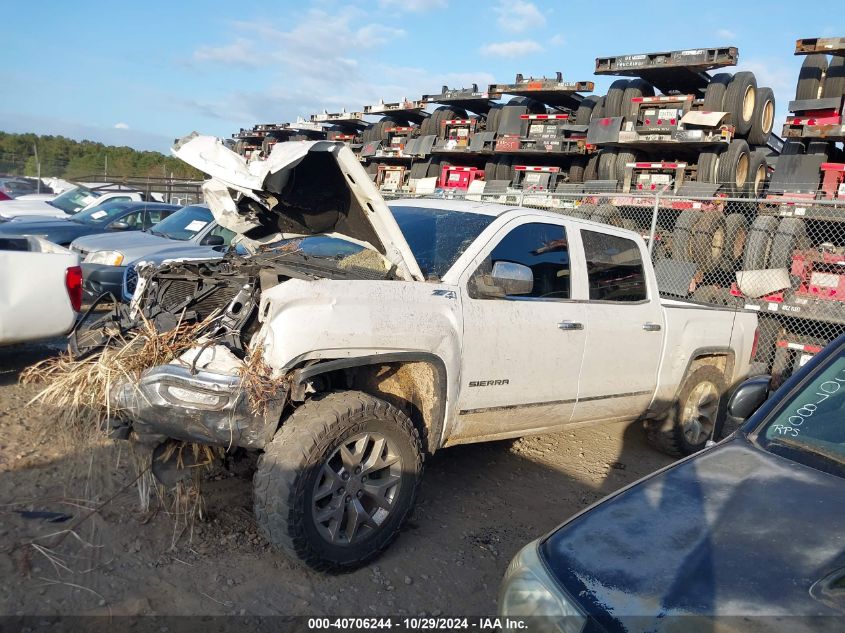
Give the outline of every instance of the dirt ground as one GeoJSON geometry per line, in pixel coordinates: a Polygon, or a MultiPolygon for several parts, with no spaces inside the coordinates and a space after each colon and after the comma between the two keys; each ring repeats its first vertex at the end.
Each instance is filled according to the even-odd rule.
{"type": "Polygon", "coordinates": [[[524,545],[591,503],[672,461],[649,447],[638,424],[611,424],[518,440],[444,449],[428,462],[416,512],[396,542],[375,563],[349,574],[325,575],[306,570],[272,549],[258,530],[251,513],[251,463],[247,460],[212,474],[203,487],[208,519],[195,524],[193,535],[174,533],[174,518],[164,513],[142,514],[125,443],[107,443],[93,451],[59,445],[39,436],[38,429],[50,412],[26,405],[39,388],[17,383],[20,369],[57,351],[59,343],[0,349],[0,615],[112,614],[117,615],[490,615],[494,613],[500,580],[513,554],[524,545]],[[95,503],[116,497],[49,550],[28,543],[34,539],[69,528],[95,503]],[[56,512],[72,516],[61,524],[21,515],[19,510],[56,512]]]}

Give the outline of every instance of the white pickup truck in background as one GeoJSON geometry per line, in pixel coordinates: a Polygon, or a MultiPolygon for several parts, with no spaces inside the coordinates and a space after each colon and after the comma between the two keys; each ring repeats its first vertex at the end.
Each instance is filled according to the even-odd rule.
{"type": "Polygon", "coordinates": [[[104,185],[88,187],[83,185],[79,185],[56,196],[46,196],[42,194],[34,194],[0,202],[0,222],[6,222],[22,216],[42,216],[48,218],[69,218],[81,211],[88,209],[108,200],[117,201],[143,201],[146,197],[143,193],[120,185],[104,185]]]}
{"type": "Polygon", "coordinates": [[[273,543],[316,568],[358,566],[379,553],[396,534],[414,502],[424,456],[451,445],[508,438],[610,421],[644,420],[652,443],[675,455],[693,453],[717,432],[727,391],[747,376],[756,338],[756,314],[660,299],[647,247],[633,231],[533,209],[465,201],[409,199],[386,204],[349,148],[335,142],[279,143],[264,164],[249,164],[211,137],[195,137],[177,145],[176,155],[213,177],[203,188],[215,219],[250,242],[266,244],[291,235],[329,235],[368,247],[370,257],[315,257],[300,250],[263,248],[249,258],[230,253],[221,260],[176,262],[141,268],[131,311],[122,313],[121,325],[130,330],[139,314],[165,329],[185,320],[214,318],[214,325],[180,361],[147,369],[139,381],[117,385],[110,395],[115,427],[156,446],[168,438],[263,450],[255,480],[255,507],[259,523],[273,543]],[[283,384],[263,415],[256,414],[244,394],[240,378],[247,349],[258,350],[283,384]]]}
{"type": "Polygon", "coordinates": [[[35,236],[9,237],[0,237],[0,345],[19,343],[59,336],[67,333],[73,326],[82,301],[82,277],[78,255],[65,248],[35,236]]]}

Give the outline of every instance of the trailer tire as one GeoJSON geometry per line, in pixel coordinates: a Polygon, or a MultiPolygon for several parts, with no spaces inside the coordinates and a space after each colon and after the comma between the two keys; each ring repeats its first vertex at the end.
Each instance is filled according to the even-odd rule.
{"type": "Polygon", "coordinates": [[[761,146],[766,144],[772,131],[774,122],[775,106],[775,98],[772,89],[767,87],[757,88],[755,101],[752,125],[748,137],[748,144],[754,146],[761,146]]]}
{"type": "Polygon", "coordinates": [[[727,87],[733,76],[729,73],[716,73],[711,79],[705,90],[703,105],[703,111],[716,112],[724,111],[724,98],[727,87]]]}
{"type": "Polygon", "coordinates": [[[652,85],[644,80],[637,78],[629,81],[623,93],[622,100],[622,115],[628,119],[633,120],[638,110],[638,106],[632,102],[632,99],[647,96],[654,96],[654,89],[652,85]]]}
{"type": "Polygon", "coordinates": [[[717,180],[716,177],[716,169],[721,148],[715,148],[702,151],[699,155],[697,168],[696,179],[697,182],[715,184],[717,180]]]}
{"type": "Polygon", "coordinates": [[[574,158],[570,164],[568,172],[568,182],[579,184],[584,182],[584,176],[587,160],[585,156],[579,156],[574,158]]]}
{"type": "Polygon", "coordinates": [[[748,194],[751,198],[758,199],[762,197],[768,181],[767,152],[761,148],[751,153],[750,168],[747,186],[748,194]]]}
{"type": "Polygon", "coordinates": [[[431,128],[432,124],[432,117],[428,116],[420,123],[419,127],[420,137],[428,136],[432,134],[431,128]]]}
{"type": "Polygon", "coordinates": [[[828,67],[827,55],[823,54],[813,54],[807,56],[804,60],[801,67],[797,84],[795,100],[799,100],[818,99],[820,92],[822,78],[828,67]]]}
{"type": "Polygon", "coordinates": [[[700,365],[685,377],[679,390],[677,397],[667,413],[659,419],[647,421],[646,425],[648,442],[659,450],[673,456],[681,456],[690,455],[703,449],[710,438],[717,436],[726,414],[726,400],[727,385],[724,375],[715,365],[700,365]]]}
{"type": "Polygon", "coordinates": [[[622,219],[620,214],[618,208],[611,204],[607,203],[598,206],[596,210],[591,215],[589,219],[592,221],[613,226],[620,227],[622,226],[622,219]]]}
{"type": "Polygon", "coordinates": [[[774,269],[786,269],[791,272],[793,255],[796,250],[806,250],[808,241],[805,222],[801,218],[791,217],[785,217],[780,222],[772,239],[771,251],[768,266],[774,269]]]}
{"type": "Polygon", "coordinates": [[[693,226],[689,250],[693,262],[697,263],[703,272],[710,272],[720,267],[725,252],[726,232],[725,218],[721,212],[698,212],[699,217],[693,226]]]}
{"type": "Polygon", "coordinates": [[[672,258],[680,261],[693,262],[691,248],[694,226],[701,212],[689,209],[681,212],[676,221],[672,233],[672,258]]]}
{"type": "Polygon", "coordinates": [[[428,167],[427,162],[417,161],[412,164],[410,171],[409,178],[412,179],[418,179],[425,178],[427,173],[428,167]]]}
{"type": "Polygon", "coordinates": [[[597,171],[599,181],[600,180],[617,180],[616,173],[616,163],[617,151],[611,148],[607,148],[600,151],[599,155],[597,171]]]}
{"type": "Polygon", "coordinates": [[[822,98],[841,98],[845,93],[845,56],[834,56],[828,66],[822,89],[822,98]]]}
{"type": "Polygon", "coordinates": [[[781,154],[782,155],[801,155],[805,153],[805,147],[801,141],[789,140],[785,140],[781,154]]]}
{"type": "Polygon", "coordinates": [[[626,89],[630,80],[620,79],[615,81],[611,84],[605,97],[604,110],[604,116],[609,118],[623,116],[623,102],[625,89],[626,89]]]}
{"type": "Polygon", "coordinates": [[[486,163],[484,168],[485,180],[487,182],[491,181],[496,179],[497,163],[491,160],[486,163]]]}
{"type": "Polygon", "coordinates": [[[732,139],[726,150],[720,153],[716,172],[717,183],[722,185],[730,197],[741,196],[746,193],[750,167],[750,153],[748,143],[743,139],[732,139]]]}
{"type": "Polygon", "coordinates": [[[720,266],[721,270],[729,274],[733,274],[737,269],[742,259],[748,234],[748,224],[744,215],[740,213],[733,213],[725,216],[725,240],[722,259],[720,266]]]}
{"type": "MultiPolygon", "coordinates": [[[[419,434],[409,417],[391,404],[362,392],[350,391],[316,395],[299,407],[282,425],[259,458],[253,484],[255,519],[269,541],[284,552],[317,570],[357,568],[381,554],[396,537],[414,506],[423,470],[423,449],[419,434]],[[317,505],[327,496],[316,496],[316,492],[328,467],[334,474],[339,465],[334,463],[346,442],[360,436],[365,443],[363,451],[370,450],[369,464],[379,464],[373,453],[382,441],[385,450],[391,451],[399,467],[386,466],[370,472],[379,474],[378,481],[396,478],[392,497],[383,520],[356,543],[353,535],[349,544],[337,543],[324,536],[318,512],[329,507],[317,505]]],[[[372,499],[367,483],[360,483],[360,465],[349,473],[347,486],[359,488],[358,496],[364,506],[380,507],[372,499]]],[[[335,494],[343,523],[348,526],[350,516],[344,509],[344,496],[335,494]]],[[[336,503],[330,496],[328,504],[336,503]]]]}
{"type": "Polygon", "coordinates": [[[427,164],[426,177],[436,177],[439,179],[440,175],[441,161],[441,157],[432,157],[427,164]]]}
{"type": "Polygon", "coordinates": [[[598,168],[599,154],[594,152],[595,153],[590,154],[588,158],[585,166],[583,179],[585,183],[591,181],[596,180],[598,174],[597,170],[598,168]]]}
{"type": "Polygon", "coordinates": [[[824,155],[826,159],[830,159],[830,154],[831,144],[823,141],[808,141],[806,148],[806,155],[824,155]]]}
{"type": "Polygon", "coordinates": [[[575,125],[589,125],[590,121],[592,120],[594,111],[598,106],[600,99],[600,97],[596,95],[587,95],[581,102],[576,110],[575,121],[575,125]]]}
{"type": "Polygon", "coordinates": [[[748,232],[743,257],[743,270],[762,270],[767,269],[772,248],[773,237],[778,227],[778,218],[771,216],[758,216],[753,222],[748,232]]]}
{"type": "Polygon", "coordinates": [[[513,179],[515,173],[513,169],[513,159],[509,157],[500,157],[497,163],[496,172],[496,180],[505,180],[510,183],[513,179]]]}
{"type": "Polygon", "coordinates": [[[751,129],[754,117],[757,85],[753,72],[741,71],[735,73],[727,87],[724,98],[724,110],[730,113],[731,120],[739,136],[746,136],[751,129]]]}
{"type": "Polygon", "coordinates": [[[615,167],[618,185],[620,189],[620,192],[624,184],[627,164],[628,163],[637,161],[637,154],[631,151],[625,150],[617,150],[616,154],[615,167]]]}
{"type": "Polygon", "coordinates": [[[487,114],[487,117],[485,125],[485,130],[488,132],[498,133],[498,124],[502,109],[501,104],[493,104],[487,114]]]}

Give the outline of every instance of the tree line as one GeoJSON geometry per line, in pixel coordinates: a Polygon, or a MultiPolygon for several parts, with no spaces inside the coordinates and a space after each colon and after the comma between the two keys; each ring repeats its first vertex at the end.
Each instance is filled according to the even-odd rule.
{"type": "Polygon", "coordinates": [[[153,151],[141,151],[125,146],[111,146],[86,140],[78,141],[61,136],[29,134],[15,134],[0,132],[0,174],[37,176],[36,149],[41,165],[41,176],[70,179],[98,174],[114,177],[166,177],[202,179],[202,173],[178,159],[153,151]]]}

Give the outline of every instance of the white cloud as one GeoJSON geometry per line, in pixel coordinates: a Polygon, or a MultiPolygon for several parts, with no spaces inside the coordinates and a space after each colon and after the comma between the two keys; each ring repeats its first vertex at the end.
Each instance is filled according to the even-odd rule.
{"type": "Polygon", "coordinates": [[[124,130],[128,130],[129,129],[129,125],[127,123],[123,122],[119,122],[114,125],[114,129],[124,130]]]}
{"type": "Polygon", "coordinates": [[[227,45],[217,47],[209,46],[202,46],[193,52],[193,58],[195,62],[217,62],[230,65],[251,68],[256,68],[263,65],[263,60],[259,57],[257,52],[250,41],[246,39],[239,39],[227,45]]]}
{"type": "Polygon", "coordinates": [[[523,32],[530,28],[543,27],[546,23],[546,18],[540,11],[535,4],[521,0],[499,0],[499,5],[493,9],[498,15],[497,21],[500,27],[504,30],[514,32],[523,32]]]}
{"type": "Polygon", "coordinates": [[[731,40],[737,38],[737,32],[724,28],[719,28],[716,32],[717,37],[724,40],[731,40]]]}
{"type": "Polygon", "coordinates": [[[518,41],[510,41],[488,44],[481,47],[480,52],[485,55],[490,56],[513,57],[541,51],[542,47],[536,42],[532,40],[522,40],[518,41]]]}
{"type": "Polygon", "coordinates": [[[445,8],[448,4],[447,0],[379,0],[378,5],[383,8],[393,8],[401,10],[406,10],[412,12],[422,12],[430,10],[445,8]]]}
{"type": "Polygon", "coordinates": [[[554,46],[562,46],[566,44],[566,37],[562,34],[558,33],[550,38],[549,43],[554,46]]]}

